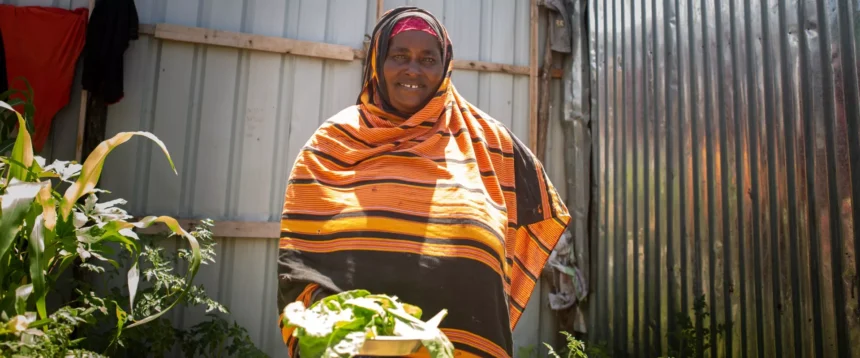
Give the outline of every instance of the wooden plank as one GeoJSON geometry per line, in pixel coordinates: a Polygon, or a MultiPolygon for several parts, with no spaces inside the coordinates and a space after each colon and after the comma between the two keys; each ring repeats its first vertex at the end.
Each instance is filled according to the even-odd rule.
{"type": "Polygon", "coordinates": [[[529,115],[529,145],[532,151],[536,153],[537,145],[538,123],[537,116],[538,118],[538,0],[531,0],[530,11],[530,48],[529,52],[530,56],[529,65],[529,106],[530,110],[529,115]]]}
{"type": "Polygon", "coordinates": [[[277,37],[257,35],[226,31],[168,24],[157,24],[155,28],[155,37],[161,39],[201,44],[230,47],[244,49],[329,59],[350,61],[355,58],[353,49],[347,46],[337,45],[318,42],[304,41],[277,37]]]}
{"type": "Polygon", "coordinates": [[[139,24],[139,34],[145,35],[152,36],[156,33],[155,32],[156,25],[150,24],[139,24]]]}
{"type": "Polygon", "coordinates": [[[384,13],[384,0],[377,0],[376,5],[376,19],[377,21],[381,18],[384,13]]]}
{"type": "Polygon", "coordinates": [[[81,98],[79,115],[78,119],[77,132],[75,152],[75,160],[80,163],[82,162],[82,148],[83,144],[87,109],[87,105],[89,94],[87,90],[81,89],[81,98]]]}
{"type": "MultiPolygon", "coordinates": [[[[153,36],[160,39],[183,42],[203,44],[260,51],[290,54],[308,57],[349,61],[356,59],[363,60],[366,56],[364,49],[357,49],[346,46],[310,41],[302,41],[277,37],[248,34],[168,24],[140,24],[139,29],[139,34],[153,36]]],[[[530,75],[530,67],[482,61],[455,59],[452,64],[455,69],[485,72],[495,72],[516,75],[530,75]]],[[[560,69],[553,68],[552,73],[552,78],[561,78],[564,72],[560,69]]]]}
{"type": "Polygon", "coordinates": [[[481,61],[458,60],[456,58],[453,62],[453,66],[455,69],[470,70],[486,72],[495,72],[506,73],[516,75],[529,75],[528,67],[481,61]]]}
{"type": "MultiPolygon", "coordinates": [[[[545,31],[545,38],[543,65],[541,66],[539,78],[540,85],[538,109],[538,129],[536,151],[535,153],[540,161],[546,163],[547,133],[549,121],[550,103],[550,74],[548,70],[551,66],[553,57],[553,53],[551,45],[551,36],[549,31],[545,31]]],[[[549,16],[546,16],[547,30],[552,26],[549,16]]]]}
{"type": "MultiPolygon", "coordinates": [[[[215,221],[212,230],[214,237],[247,238],[257,238],[276,239],[280,237],[280,222],[274,222],[234,221],[215,221]]],[[[165,225],[158,223],[147,228],[135,230],[138,232],[145,234],[169,233],[169,229],[165,225]]],[[[181,227],[188,231],[192,230],[195,225],[201,221],[198,219],[177,219],[181,227]]],[[[138,220],[142,218],[135,218],[138,220]]]]}
{"type": "MultiPolygon", "coordinates": [[[[81,96],[80,109],[78,121],[75,154],[75,160],[80,163],[85,158],[82,158],[82,148],[83,144],[87,109],[87,104],[89,97],[88,90],[82,89],[81,96]]],[[[88,5],[88,20],[91,15],[95,5],[95,0],[89,0],[88,5]]]]}

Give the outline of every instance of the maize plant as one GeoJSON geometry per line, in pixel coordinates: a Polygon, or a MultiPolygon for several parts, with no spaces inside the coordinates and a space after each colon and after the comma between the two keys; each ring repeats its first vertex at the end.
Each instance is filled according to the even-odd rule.
{"type": "Polygon", "coordinates": [[[17,134],[10,155],[0,157],[0,249],[0,351],[26,355],[61,356],[71,355],[79,341],[71,338],[76,325],[86,322],[95,310],[105,311],[105,304],[96,305],[91,294],[88,302],[70,303],[50,310],[47,304],[47,296],[56,290],[64,272],[74,265],[109,264],[119,268],[119,264],[109,257],[115,256],[117,246],[132,256],[127,272],[128,302],[111,302],[117,318],[116,337],[125,329],[145,324],[158,318],[179,303],[188,291],[201,263],[201,251],[196,238],[184,230],[175,219],[165,216],[149,216],[135,222],[121,207],[126,202],[121,199],[98,203],[96,184],[101,176],[106,156],[115,148],[135,136],[147,137],[161,148],[174,172],[175,167],[165,146],[156,136],[146,132],[122,132],[99,144],[82,164],[58,161],[46,166],[45,159],[35,156],[25,119],[7,103],[0,101],[1,110],[12,112],[18,119],[17,134]],[[184,238],[188,245],[191,258],[185,276],[184,285],[167,305],[156,311],[135,312],[136,295],[140,278],[139,264],[143,246],[134,230],[150,226],[162,222],[175,234],[184,238]],[[58,351],[44,351],[45,347],[56,347],[58,351]],[[63,193],[58,192],[59,187],[68,187],[63,193]]]}

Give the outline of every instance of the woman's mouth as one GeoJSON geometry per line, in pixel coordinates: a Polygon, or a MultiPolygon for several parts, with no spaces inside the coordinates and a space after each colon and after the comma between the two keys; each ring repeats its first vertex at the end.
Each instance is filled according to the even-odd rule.
{"type": "Polygon", "coordinates": [[[414,90],[420,89],[422,87],[421,85],[413,84],[398,83],[398,86],[405,88],[405,89],[414,90]]]}

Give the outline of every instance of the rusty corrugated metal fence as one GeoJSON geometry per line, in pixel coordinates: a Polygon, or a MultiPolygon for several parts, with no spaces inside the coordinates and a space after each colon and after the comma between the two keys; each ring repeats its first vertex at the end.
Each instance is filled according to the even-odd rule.
{"type": "Polygon", "coordinates": [[[858,93],[858,46],[860,42],[860,8],[856,0],[589,0],[587,14],[596,179],[598,183],[598,233],[592,241],[592,282],[596,291],[590,298],[589,341],[605,345],[614,356],[845,357],[860,357],[860,297],[856,254],[860,245],[860,208],[860,97],[858,93]]]}

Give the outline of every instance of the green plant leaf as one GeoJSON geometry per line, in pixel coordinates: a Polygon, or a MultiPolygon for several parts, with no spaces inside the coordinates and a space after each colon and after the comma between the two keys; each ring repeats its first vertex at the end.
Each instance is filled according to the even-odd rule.
{"type": "Polygon", "coordinates": [[[12,179],[6,189],[6,193],[0,197],[0,202],[2,205],[2,215],[0,215],[0,261],[6,262],[6,256],[19,231],[34,199],[42,187],[42,183],[21,182],[16,179],[12,179]]]}
{"type": "Polygon", "coordinates": [[[60,263],[54,271],[53,269],[53,277],[54,279],[58,278],[60,274],[61,274],[73,263],[77,256],[78,255],[74,255],[70,254],[62,257],[60,263]]]}
{"type": "Polygon", "coordinates": [[[44,186],[40,190],[35,200],[42,206],[42,215],[44,218],[45,224],[45,228],[50,231],[52,231],[56,228],[57,221],[56,202],[52,195],[53,190],[52,190],[50,182],[43,182],[44,186]]]}
{"type": "Polygon", "coordinates": [[[282,327],[295,327],[294,336],[298,338],[300,354],[304,356],[347,357],[353,356],[359,352],[366,339],[381,336],[390,336],[407,337],[421,340],[431,357],[436,358],[454,358],[454,346],[437,326],[448,312],[444,309],[426,323],[415,316],[421,314],[418,307],[402,303],[395,297],[379,294],[371,294],[365,290],[358,289],[330,295],[305,308],[302,301],[290,302],[282,311],[282,327]]]}
{"type": "MultiPolygon", "coordinates": [[[[197,273],[202,259],[199,243],[195,237],[183,229],[175,219],[167,216],[158,216],[160,217],[149,216],[136,223],[132,223],[116,224],[120,230],[132,227],[141,228],[148,227],[155,223],[159,222],[165,224],[172,232],[185,238],[188,242],[191,249],[191,259],[186,273],[185,286],[178,297],[164,309],[152,315],[136,321],[126,328],[129,329],[146,323],[156,319],[171,309],[182,300],[189,290],[193,285],[193,280],[197,273]]],[[[130,300],[133,307],[136,288],[131,292],[132,286],[130,281],[130,300]]],[[[132,265],[137,266],[138,257],[133,257],[135,263],[132,265]]]]}
{"type": "Polygon", "coordinates": [[[26,284],[19,287],[15,290],[15,310],[18,315],[23,315],[26,311],[27,300],[33,291],[33,284],[26,284]]]}
{"type": "Polygon", "coordinates": [[[34,162],[31,166],[27,166],[21,162],[20,162],[9,157],[0,157],[0,162],[5,163],[9,165],[10,169],[17,168],[23,171],[26,178],[21,181],[32,181],[28,178],[36,178],[41,177],[37,171],[36,172],[38,164],[34,162]]]}
{"type": "Polygon", "coordinates": [[[84,162],[80,175],[76,181],[66,191],[60,206],[62,218],[68,218],[75,204],[81,197],[94,191],[96,185],[100,177],[101,173],[106,157],[113,149],[127,141],[136,134],[148,138],[158,144],[164,153],[174,173],[177,173],[173,162],[168,151],[161,140],[149,132],[121,132],[111,138],[100,143],[91,153],[84,162]]]}
{"type": "Polygon", "coordinates": [[[116,330],[117,328],[116,334],[114,340],[117,341],[120,339],[123,328],[127,320],[128,315],[120,306],[120,305],[114,302],[116,314],[117,321],[116,330]]]}
{"type": "Polygon", "coordinates": [[[54,234],[45,228],[45,221],[43,215],[39,215],[36,219],[33,226],[28,247],[30,266],[30,274],[33,286],[33,290],[35,295],[37,311],[41,319],[48,318],[46,306],[47,287],[45,276],[45,270],[42,265],[46,236],[54,234]]]}
{"type": "Polygon", "coordinates": [[[135,258],[133,265],[129,270],[127,276],[128,285],[129,291],[129,307],[133,317],[134,316],[133,312],[134,306],[134,300],[136,295],[139,282],[140,273],[139,270],[139,260],[135,258]]]}
{"type": "Polygon", "coordinates": [[[53,163],[44,168],[46,172],[47,171],[51,171],[57,173],[58,177],[63,181],[71,183],[70,179],[71,179],[79,174],[82,168],[82,165],[66,161],[61,161],[55,159],[53,163]]]}
{"type": "MultiPolygon", "coordinates": [[[[28,168],[33,164],[34,156],[32,142],[29,131],[27,129],[27,124],[22,115],[15,110],[5,102],[0,101],[0,107],[4,108],[15,113],[17,116],[19,129],[16,141],[12,151],[11,158],[23,164],[28,168]]],[[[23,181],[27,179],[27,171],[25,168],[15,167],[10,167],[10,176],[23,181]]]]}

